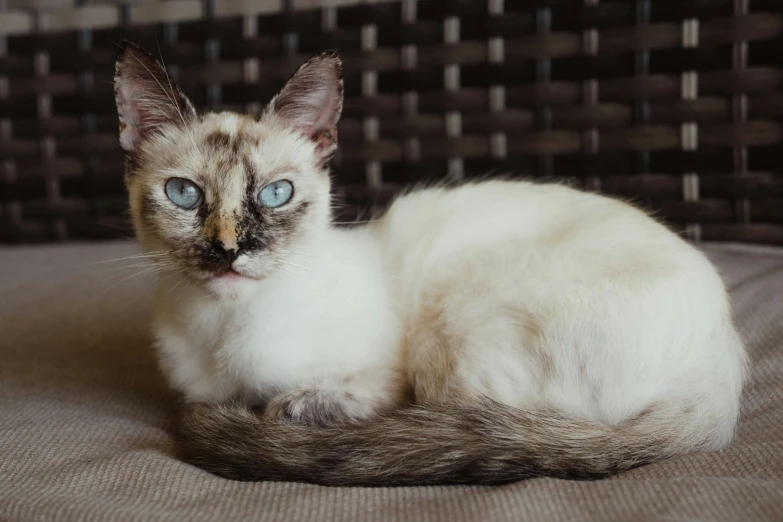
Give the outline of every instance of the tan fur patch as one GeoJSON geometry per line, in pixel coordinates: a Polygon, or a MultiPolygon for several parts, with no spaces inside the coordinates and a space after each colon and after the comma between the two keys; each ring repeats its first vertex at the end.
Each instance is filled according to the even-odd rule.
{"type": "Polygon", "coordinates": [[[237,234],[234,220],[221,217],[218,221],[216,227],[216,232],[217,240],[221,242],[224,248],[229,249],[237,249],[237,234]]]}
{"type": "Polygon", "coordinates": [[[450,338],[446,331],[446,326],[441,319],[441,313],[437,305],[431,304],[423,309],[414,329],[405,340],[406,351],[411,359],[407,365],[411,373],[410,378],[417,402],[439,401],[454,397],[456,385],[456,359],[459,348],[454,339],[450,338]]]}

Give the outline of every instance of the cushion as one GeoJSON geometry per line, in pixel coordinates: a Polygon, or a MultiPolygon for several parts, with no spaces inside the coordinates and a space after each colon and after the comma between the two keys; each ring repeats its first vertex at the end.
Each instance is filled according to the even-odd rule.
{"type": "Polygon", "coordinates": [[[672,459],[593,483],[538,478],[500,487],[332,488],[290,483],[240,483],[216,477],[176,459],[171,430],[176,397],[169,391],[157,367],[148,329],[155,277],[138,257],[115,263],[103,261],[134,255],[139,248],[131,242],[0,248],[0,520],[161,520],[362,521],[429,520],[433,521],[608,520],[782,520],[783,512],[783,249],[732,245],[707,245],[703,247],[719,268],[731,292],[737,322],[749,349],[752,377],[745,394],[736,442],[725,450],[672,459]]]}

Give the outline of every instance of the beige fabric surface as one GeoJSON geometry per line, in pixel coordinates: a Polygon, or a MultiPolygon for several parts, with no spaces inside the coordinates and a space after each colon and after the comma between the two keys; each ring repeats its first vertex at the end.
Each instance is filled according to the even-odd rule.
{"type": "Polygon", "coordinates": [[[783,520],[783,249],[734,246],[705,246],[730,286],[737,320],[750,351],[753,378],[745,396],[737,442],[723,452],[692,455],[641,468],[604,481],[583,482],[537,479],[501,487],[436,487],[385,489],[337,489],[298,484],[240,483],[217,478],[176,460],[169,431],[174,401],[156,367],[147,328],[153,283],[146,273],[127,279],[138,267],[116,271],[111,263],[86,264],[136,253],[132,243],[0,249],[0,520],[128,520],[395,521],[640,520],[783,520]]]}

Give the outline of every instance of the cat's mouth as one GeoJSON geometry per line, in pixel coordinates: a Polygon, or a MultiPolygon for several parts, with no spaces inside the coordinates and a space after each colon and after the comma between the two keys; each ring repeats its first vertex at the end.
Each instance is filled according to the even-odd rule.
{"type": "Polygon", "coordinates": [[[224,280],[232,280],[246,277],[233,270],[229,270],[224,272],[212,275],[214,278],[224,280]]]}
{"type": "Polygon", "coordinates": [[[243,266],[243,262],[225,263],[227,262],[217,262],[211,258],[200,260],[202,261],[193,267],[192,274],[194,278],[206,283],[222,283],[220,284],[248,281],[257,281],[262,279],[253,269],[243,266]]]}
{"type": "Polygon", "coordinates": [[[235,265],[235,263],[216,262],[212,259],[206,259],[196,266],[195,274],[197,278],[209,281],[228,281],[244,279],[255,279],[251,276],[245,274],[243,270],[235,265]]]}
{"type": "Polygon", "coordinates": [[[235,299],[254,286],[253,282],[258,281],[258,278],[248,275],[242,273],[233,269],[213,271],[205,271],[201,273],[201,283],[214,294],[231,299],[235,299]]]}
{"type": "Polygon", "coordinates": [[[213,281],[230,282],[246,280],[258,280],[258,278],[241,272],[232,267],[228,269],[219,271],[213,271],[209,273],[209,279],[213,281]]]}

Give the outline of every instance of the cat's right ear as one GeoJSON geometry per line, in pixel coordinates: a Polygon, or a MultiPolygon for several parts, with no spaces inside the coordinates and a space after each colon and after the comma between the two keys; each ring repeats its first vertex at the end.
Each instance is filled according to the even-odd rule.
{"type": "Polygon", "coordinates": [[[115,65],[114,90],[120,125],[120,144],[127,153],[133,155],[145,139],[167,125],[187,125],[197,116],[194,107],[169,76],[162,65],[149,53],[142,48],[128,41],[122,41],[115,65]]]}

